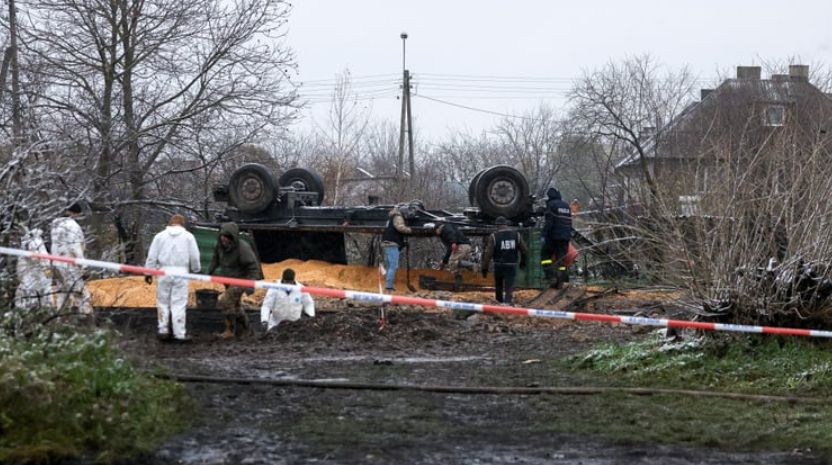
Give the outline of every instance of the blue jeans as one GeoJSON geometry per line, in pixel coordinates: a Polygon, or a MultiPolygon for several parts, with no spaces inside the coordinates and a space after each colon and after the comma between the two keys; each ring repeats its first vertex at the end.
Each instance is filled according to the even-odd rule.
{"type": "Polygon", "coordinates": [[[394,289],[394,284],[395,274],[399,264],[399,258],[400,252],[398,246],[385,246],[384,249],[385,254],[386,280],[386,289],[394,289]]]}

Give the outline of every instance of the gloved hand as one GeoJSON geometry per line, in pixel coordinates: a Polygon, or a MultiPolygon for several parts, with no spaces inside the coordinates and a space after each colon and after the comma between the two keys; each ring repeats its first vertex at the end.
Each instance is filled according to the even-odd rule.
{"type": "Polygon", "coordinates": [[[459,247],[457,243],[453,243],[451,246],[451,248],[452,252],[456,253],[459,247]]]}
{"type": "Polygon", "coordinates": [[[246,288],[244,292],[245,292],[245,294],[250,296],[251,295],[254,293],[254,288],[246,288]]]}
{"type": "Polygon", "coordinates": [[[521,259],[519,263],[519,268],[524,269],[525,269],[526,265],[526,261],[525,259],[521,259]]]}
{"type": "Polygon", "coordinates": [[[144,280],[148,285],[152,284],[153,280],[153,276],[151,275],[145,275],[144,280]]]}
{"type": "Polygon", "coordinates": [[[481,272],[483,278],[486,278],[488,274],[488,269],[482,269],[481,272]]]}

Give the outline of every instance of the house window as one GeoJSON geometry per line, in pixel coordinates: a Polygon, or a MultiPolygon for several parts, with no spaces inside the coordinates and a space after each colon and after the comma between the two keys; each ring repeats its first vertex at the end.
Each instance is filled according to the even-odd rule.
{"type": "Polygon", "coordinates": [[[764,126],[775,127],[783,126],[785,121],[785,107],[782,105],[769,105],[765,107],[763,116],[764,118],[764,126]]]}

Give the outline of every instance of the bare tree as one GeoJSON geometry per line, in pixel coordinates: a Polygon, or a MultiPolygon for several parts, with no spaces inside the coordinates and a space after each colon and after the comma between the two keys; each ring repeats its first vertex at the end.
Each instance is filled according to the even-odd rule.
{"type": "Polygon", "coordinates": [[[659,188],[648,165],[648,159],[662,148],[657,144],[648,145],[643,133],[663,127],[687,105],[691,102],[694,80],[690,72],[685,67],[676,73],[670,72],[663,74],[654,59],[647,54],[627,59],[620,63],[610,63],[602,69],[586,73],[577,83],[570,93],[570,100],[573,106],[570,118],[575,130],[588,136],[603,137],[611,143],[618,141],[624,143],[639,158],[642,178],[648,190],[649,198],[641,200],[654,201],[659,198],[659,188]]]}
{"type": "MultiPolygon", "coordinates": [[[[832,138],[827,134],[832,121],[832,106],[820,91],[801,78],[760,81],[759,74],[726,82],[697,104],[680,109],[669,125],[664,117],[647,120],[621,116],[632,114],[612,111],[617,108],[644,108],[641,93],[609,92],[624,99],[599,98],[600,106],[575,105],[575,122],[598,141],[622,141],[630,148],[628,159],[651,185],[646,198],[651,204],[636,211],[623,209],[603,217],[595,225],[604,239],[618,245],[619,253],[656,281],[689,290],[694,306],[739,322],[787,325],[829,320],[823,308],[832,294],[828,260],[832,245],[826,231],[832,214],[827,201],[832,189],[828,159],[832,152],[832,138]],[[665,121],[651,138],[639,138],[637,127],[626,123],[634,121],[665,121]],[[609,126],[586,123],[602,121],[609,126]]],[[[679,89],[680,83],[667,83],[660,88],[679,89]]],[[[597,84],[583,82],[583,90],[597,84]]],[[[654,88],[655,83],[638,88],[654,88]]]]}
{"type": "Polygon", "coordinates": [[[43,116],[42,137],[73,140],[93,173],[92,194],[97,229],[106,229],[106,222],[114,222],[130,262],[143,259],[141,232],[147,206],[164,198],[149,199],[148,184],[166,176],[176,176],[176,169],[160,172],[155,169],[161,159],[185,162],[187,154],[201,152],[193,145],[205,140],[204,135],[214,132],[225,135],[224,148],[211,150],[218,155],[271,130],[281,128],[292,118],[295,92],[286,86],[295,61],[289,49],[281,43],[290,6],[281,0],[237,0],[229,3],[215,0],[154,0],[48,0],[26,3],[26,23],[21,25],[21,38],[30,59],[47,64],[49,86],[40,97],[39,110],[43,116]]]}
{"type": "Polygon", "coordinates": [[[561,122],[552,108],[542,105],[534,111],[515,117],[507,117],[501,120],[497,127],[496,132],[504,147],[502,151],[505,157],[503,163],[512,165],[523,173],[529,182],[530,192],[539,196],[543,196],[548,188],[552,185],[563,166],[563,158],[559,150],[561,131],[561,122]]]}
{"type": "Polygon", "coordinates": [[[360,164],[363,157],[361,144],[369,121],[369,116],[371,109],[365,102],[360,101],[352,88],[351,79],[349,69],[337,76],[332,95],[332,103],[328,117],[327,125],[316,130],[321,146],[317,149],[319,161],[326,186],[329,193],[329,201],[333,204],[337,204],[342,201],[343,179],[353,173],[360,164]]]}

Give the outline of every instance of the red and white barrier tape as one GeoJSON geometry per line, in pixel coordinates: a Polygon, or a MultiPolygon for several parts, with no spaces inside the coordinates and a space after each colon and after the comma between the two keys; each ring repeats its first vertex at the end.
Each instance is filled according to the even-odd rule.
{"type": "Polygon", "coordinates": [[[295,286],[260,280],[253,280],[188,273],[173,272],[117,263],[45,254],[4,247],[0,247],[0,254],[39,259],[135,274],[162,276],[168,276],[197,281],[218,283],[250,288],[293,290],[297,288],[312,295],[368,302],[387,303],[402,305],[413,305],[485,313],[520,315],[534,317],[551,318],[674,328],[687,328],[703,330],[769,334],[813,337],[832,338],[832,331],[777,327],[717,323],[584,313],[492,305],[393,295],[386,294],[305,286],[295,286]]]}

